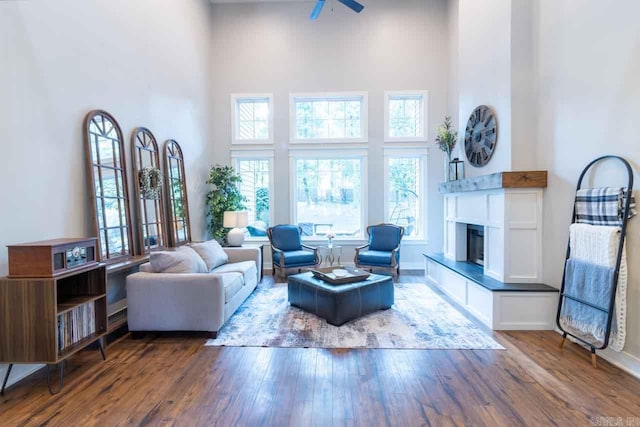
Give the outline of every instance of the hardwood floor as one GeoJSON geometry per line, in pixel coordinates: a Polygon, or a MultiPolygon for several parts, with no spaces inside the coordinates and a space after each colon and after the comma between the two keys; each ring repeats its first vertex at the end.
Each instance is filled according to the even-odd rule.
{"type": "MultiPolygon", "coordinates": [[[[640,425],[640,381],[602,360],[597,370],[591,369],[589,352],[569,342],[560,350],[560,336],[553,332],[504,332],[492,334],[507,350],[336,350],[280,348],[226,348],[204,347],[205,337],[173,335],[148,336],[140,340],[125,338],[109,347],[107,362],[102,362],[98,351],[83,351],[67,362],[64,390],[59,395],[49,396],[43,370],[8,390],[0,400],[0,425],[99,426],[124,425],[215,425],[230,426],[279,425],[402,426],[425,425],[603,425],[607,420],[598,417],[622,417],[623,425],[640,425]]],[[[422,282],[422,276],[403,275],[401,281],[422,282]]]]}

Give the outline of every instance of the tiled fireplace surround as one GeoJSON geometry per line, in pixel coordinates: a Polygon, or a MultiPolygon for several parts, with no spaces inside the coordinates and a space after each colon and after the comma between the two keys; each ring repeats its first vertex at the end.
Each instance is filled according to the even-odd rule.
{"type": "Polygon", "coordinates": [[[543,188],[503,188],[502,183],[499,188],[477,189],[458,191],[454,187],[452,192],[441,186],[444,197],[444,254],[425,254],[426,279],[440,288],[492,329],[553,329],[558,291],[542,284],[542,218],[543,188]],[[484,267],[467,263],[467,223],[484,227],[484,267]]]}

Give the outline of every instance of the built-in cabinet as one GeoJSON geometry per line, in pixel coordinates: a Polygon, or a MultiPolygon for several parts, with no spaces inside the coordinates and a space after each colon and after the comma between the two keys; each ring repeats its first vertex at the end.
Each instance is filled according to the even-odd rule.
{"type": "Polygon", "coordinates": [[[517,283],[538,283],[542,281],[542,219],[543,193],[542,189],[496,189],[482,191],[447,194],[444,197],[445,208],[444,235],[444,253],[446,257],[458,261],[467,261],[467,224],[484,226],[484,274],[502,282],[517,283]]]}

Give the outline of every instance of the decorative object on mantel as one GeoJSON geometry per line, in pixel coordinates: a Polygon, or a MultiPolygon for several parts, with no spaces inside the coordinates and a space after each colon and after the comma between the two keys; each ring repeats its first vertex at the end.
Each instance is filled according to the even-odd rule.
{"type": "Polygon", "coordinates": [[[454,181],[464,179],[464,161],[460,160],[456,156],[449,164],[449,181],[454,181]]]}
{"type": "Polygon", "coordinates": [[[547,171],[514,171],[512,172],[501,172],[448,182],[440,183],[438,189],[440,193],[452,193],[476,191],[509,188],[547,188],[547,171]]]}
{"type": "Polygon", "coordinates": [[[453,179],[450,174],[450,164],[452,160],[452,154],[457,142],[458,132],[454,130],[451,117],[446,115],[443,124],[439,126],[435,142],[436,146],[445,153],[445,163],[444,167],[445,181],[449,181],[453,179]]]}
{"type": "Polygon", "coordinates": [[[144,198],[148,200],[155,200],[159,199],[162,186],[162,178],[160,169],[155,167],[144,167],[138,173],[140,188],[140,190],[144,198]]]}
{"type": "Polygon", "coordinates": [[[625,342],[626,320],[627,270],[625,242],[628,221],[633,215],[633,171],[629,163],[621,157],[610,155],[600,157],[590,162],[583,170],[578,180],[570,230],[570,238],[567,247],[564,271],[556,319],[556,324],[563,334],[562,346],[568,336],[586,346],[590,349],[593,368],[597,368],[596,351],[609,347],[616,351],[622,351],[625,342]],[[619,160],[626,170],[628,177],[627,188],[581,189],[583,179],[592,166],[604,160],[619,160]]]}
{"type": "Polygon", "coordinates": [[[495,114],[489,106],[481,105],[474,109],[467,123],[465,134],[465,151],[467,158],[472,166],[477,167],[483,167],[489,162],[495,150],[497,142],[497,122],[495,114]]]}
{"type": "Polygon", "coordinates": [[[242,181],[241,176],[237,174],[234,168],[230,166],[225,166],[215,165],[210,169],[209,176],[206,182],[214,187],[208,192],[206,200],[207,205],[208,231],[212,237],[220,242],[225,238],[227,231],[224,227],[223,218],[225,211],[241,211],[245,209],[244,203],[246,200],[240,191],[239,187],[242,181]]]}

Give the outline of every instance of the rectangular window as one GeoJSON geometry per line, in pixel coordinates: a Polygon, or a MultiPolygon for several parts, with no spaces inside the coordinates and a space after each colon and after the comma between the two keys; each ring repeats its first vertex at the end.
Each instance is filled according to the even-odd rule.
{"type": "Polygon", "coordinates": [[[294,220],[303,230],[303,236],[310,236],[322,238],[331,230],[338,239],[362,238],[366,222],[364,209],[366,205],[365,200],[364,178],[366,171],[366,161],[364,156],[347,155],[327,157],[306,156],[293,158],[291,162],[292,178],[292,216],[294,220]]]}
{"type": "Polygon", "coordinates": [[[268,144],[273,143],[273,96],[270,94],[231,94],[231,100],[232,122],[232,144],[268,144]]]}
{"type": "Polygon", "coordinates": [[[427,105],[428,91],[405,91],[401,92],[385,92],[385,142],[400,141],[406,142],[415,141],[427,141],[427,128],[426,124],[427,120],[427,105]]]}
{"type": "Polygon", "coordinates": [[[385,221],[405,228],[405,238],[424,239],[424,189],[424,154],[389,152],[388,150],[385,154],[385,221]]]}
{"type": "Polygon", "coordinates": [[[245,204],[249,219],[247,229],[249,238],[266,239],[266,229],[274,223],[272,218],[273,174],[273,155],[242,153],[235,152],[232,154],[237,173],[241,176],[242,180],[240,187],[241,192],[246,199],[245,204]]]}
{"type": "Polygon", "coordinates": [[[361,92],[359,93],[315,94],[292,94],[290,101],[290,108],[291,138],[293,142],[367,142],[367,93],[361,92]]]}

